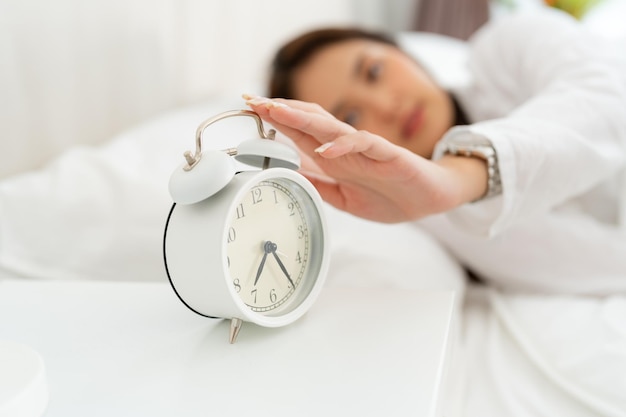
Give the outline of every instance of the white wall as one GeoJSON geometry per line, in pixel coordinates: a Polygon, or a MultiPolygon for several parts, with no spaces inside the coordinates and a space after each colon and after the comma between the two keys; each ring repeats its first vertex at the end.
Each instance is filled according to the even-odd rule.
{"type": "Polygon", "coordinates": [[[417,18],[419,0],[352,0],[353,15],[358,22],[367,26],[391,31],[406,30],[413,28],[417,18]]]}
{"type": "Polygon", "coordinates": [[[0,177],[37,167],[66,148],[77,143],[97,143],[163,110],[184,105],[218,95],[238,95],[244,92],[258,92],[264,82],[267,61],[278,45],[295,34],[315,26],[330,24],[386,24],[393,19],[384,0],[53,0],[0,0],[0,125],[2,129],[0,140],[0,177]]]}

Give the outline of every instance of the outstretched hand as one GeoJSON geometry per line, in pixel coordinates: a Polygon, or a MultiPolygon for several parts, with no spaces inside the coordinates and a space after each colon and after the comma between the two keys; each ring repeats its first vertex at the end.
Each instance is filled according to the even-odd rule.
{"type": "Polygon", "coordinates": [[[450,158],[443,158],[437,163],[421,157],[374,134],[364,131],[358,131],[351,126],[340,121],[317,105],[300,101],[244,96],[249,106],[275,128],[291,139],[305,156],[309,157],[314,166],[304,166],[301,173],[307,177],[319,191],[322,198],[337,208],[367,219],[384,222],[398,222],[417,219],[432,214],[447,211],[473,198],[463,187],[462,177],[464,169],[459,170],[456,163],[451,163],[450,158]]]}

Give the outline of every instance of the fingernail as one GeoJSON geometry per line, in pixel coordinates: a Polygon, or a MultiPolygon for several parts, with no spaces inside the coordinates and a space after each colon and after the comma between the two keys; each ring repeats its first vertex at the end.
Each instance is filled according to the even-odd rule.
{"type": "Polygon", "coordinates": [[[271,100],[268,100],[265,104],[266,108],[287,108],[288,106],[286,104],[279,102],[271,100]]]}
{"type": "Polygon", "coordinates": [[[246,100],[246,104],[256,106],[265,105],[266,109],[277,108],[285,108],[289,107],[286,104],[275,101],[269,98],[260,96],[247,94],[243,94],[242,97],[246,100]]]}
{"type": "Polygon", "coordinates": [[[318,153],[322,153],[334,145],[334,142],[328,142],[324,144],[315,149],[314,152],[318,153]]]}
{"type": "Polygon", "coordinates": [[[259,96],[253,96],[255,97],[247,98],[246,100],[246,104],[253,105],[262,105],[270,102],[272,101],[268,98],[259,96]]]}

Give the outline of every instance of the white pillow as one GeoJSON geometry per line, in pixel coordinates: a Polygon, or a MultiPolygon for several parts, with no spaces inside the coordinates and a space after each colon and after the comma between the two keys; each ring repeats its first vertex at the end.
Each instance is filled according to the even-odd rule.
{"type": "MultiPolygon", "coordinates": [[[[216,100],[210,103],[165,114],[119,136],[102,147],[75,147],[41,170],[9,178],[0,182],[0,269],[26,277],[60,279],[157,280],[165,277],[161,260],[161,242],[165,220],[171,204],[167,189],[170,172],[183,161],[182,152],[195,149],[195,130],[202,120],[217,113],[242,106],[241,99],[231,100],[216,100]]],[[[233,146],[238,142],[229,139],[241,134],[251,136],[257,133],[252,121],[243,124],[230,119],[207,129],[208,148],[233,146]]]]}
{"type": "Polygon", "coordinates": [[[396,40],[401,48],[420,63],[433,77],[442,86],[447,89],[459,88],[467,85],[470,81],[470,75],[467,67],[468,53],[468,46],[467,42],[454,38],[438,34],[421,32],[403,32],[396,35],[396,40]]]}
{"type": "Polygon", "coordinates": [[[325,211],[331,233],[331,261],[329,269],[328,285],[338,287],[366,287],[425,290],[442,289],[463,290],[465,281],[463,269],[441,245],[431,236],[414,223],[383,224],[362,219],[336,209],[328,205],[325,211]]]}

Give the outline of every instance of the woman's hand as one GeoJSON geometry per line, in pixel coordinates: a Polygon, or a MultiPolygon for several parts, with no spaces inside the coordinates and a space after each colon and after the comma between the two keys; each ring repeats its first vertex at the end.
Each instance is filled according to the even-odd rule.
{"type": "Polygon", "coordinates": [[[365,131],[358,131],[351,126],[340,121],[317,105],[299,101],[245,96],[248,105],[266,121],[294,141],[302,153],[310,159],[300,172],[311,181],[321,194],[322,198],[337,208],[367,219],[384,222],[397,222],[417,219],[432,214],[447,211],[465,202],[473,200],[484,193],[485,187],[470,191],[466,190],[467,174],[475,168],[485,172],[484,184],[486,184],[486,170],[482,161],[472,158],[445,157],[436,163],[421,157],[378,136],[365,131]]]}

